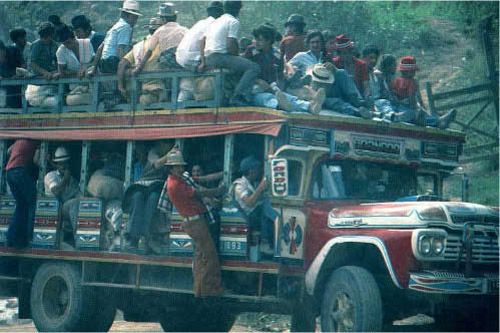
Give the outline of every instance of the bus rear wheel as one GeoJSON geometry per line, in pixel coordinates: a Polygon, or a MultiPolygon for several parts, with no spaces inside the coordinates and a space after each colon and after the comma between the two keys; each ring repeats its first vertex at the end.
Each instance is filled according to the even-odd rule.
{"type": "Polygon", "coordinates": [[[31,311],[34,323],[38,331],[82,331],[86,330],[85,323],[92,321],[90,308],[85,301],[79,270],[73,265],[65,263],[48,263],[41,266],[38,270],[33,281],[31,291],[31,311]]]}

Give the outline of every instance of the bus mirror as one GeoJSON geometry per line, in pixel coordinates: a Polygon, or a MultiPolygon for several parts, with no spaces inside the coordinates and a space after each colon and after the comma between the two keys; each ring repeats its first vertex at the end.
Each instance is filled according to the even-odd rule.
{"type": "Polygon", "coordinates": [[[272,195],[278,197],[286,197],[288,194],[288,169],[287,160],[281,158],[271,159],[271,177],[272,195]]]}

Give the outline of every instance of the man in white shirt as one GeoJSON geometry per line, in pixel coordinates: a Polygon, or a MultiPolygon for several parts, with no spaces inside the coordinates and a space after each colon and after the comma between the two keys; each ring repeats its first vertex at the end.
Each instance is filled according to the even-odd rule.
{"type": "MultiPolygon", "coordinates": [[[[210,25],[223,14],[223,6],[221,1],[213,1],[207,9],[207,13],[208,17],[199,21],[187,32],[176,50],[176,59],[177,63],[186,69],[192,71],[196,71],[199,64],[201,55],[200,42],[210,25]]],[[[195,82],[194,78],[191,77],[187,78],[182,78],[180,81],[180,91],[178,99],[179,102],[192,99],[195,88],[195,82]]]]}
{"type": "Polygon", "coordinates": [[[218,18],[210,25],[201,43],[203,50],[201,54],[201,62],[198,68],[200,72],[204,70],[206,66],[211,67],[224,68],[228,69],[232,72],[243,73],[243,74],[230,99],[229,104],[236,106],[240,106],[249,105],[252,97],[251,92],[252,87],[260,73],[260,69],[259,65],[249,60],[239,56],[238,37],[240,24],[237,18],[242,6],[242,1],[224,1],[224,10],[225,14],[218,18]]]}

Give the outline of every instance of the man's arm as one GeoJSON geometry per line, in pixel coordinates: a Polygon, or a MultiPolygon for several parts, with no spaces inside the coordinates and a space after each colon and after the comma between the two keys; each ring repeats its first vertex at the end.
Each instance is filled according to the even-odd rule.
{"type": "Polygon", "coordinates": [[[69,170],[65,170],[64,172],[62,181],[58,184],[54,186],[50,189],[56,198],[60,198],[62,195],[64,191],[66,186],[69,184],[70,174],[69,170]]]}
{"type": "Polygon", "coordinates": [[[32,62],[31,65],[32,69],[36,72],[42,75],[45,79],[49,80],[53,78],[53,74],[51,73],[39,66],[36,62],[32,62]]]}
{"type": "Polygon", "coordinates": [[[126,95],[125,84],[124,80],[126,71],[131,65],[129,61],[124,58],[120,60],[117,71],[118,89],[123,96],[125,97],[126,95]]]}
{"type": "Polygon", "coordinates": [[[137,75],[140,73],[151,56],[152,54],[152,52],[149,48],[144,55],[140,62],[137,66],[132,72],[132,75],[136,76],[137,75]]]}
{"type": "Polygon", "coordinates": [[[196,177],[194,178],[197,182],[202,183],[206,183],[219,180],[222,179],[223,175],[223,171],[218,172],[202,176],[196,177]]]}
{"type": "Polygon", "coordinates": [[[250,207],[254,207],[260,198],[262,194],[267,188],[267,178],[265,177],[264,176],[259,185],[253,194],[246,196],[242,197],[243,203],[244,201],[246,205],[250,207]]]}
{"type": "Polygon", "coordinates": [[[227,46],[228,54],[238,56],[239,54],[239,47],[238,42],[236,38],[228,37],[227,40],[227,46]]]}
{"type": "Polygon", "coordinates": [[[204,71],[206,66],[205,55],[204,48],[205,50],[206,41],[206,37],[204,37],[199,41],[200,53],[200,63],[197,69],[199,73],[204,71]]]}
{"type": "Polygon", "coordinates": [[[91,67],[92,65],[92,70],[88,72],[89,77],[90,76],[94,75],[97,69],[98,64],[101,59],[104,45],[102,42],[97,51],[93,61],[90,65],[91,67]]]}

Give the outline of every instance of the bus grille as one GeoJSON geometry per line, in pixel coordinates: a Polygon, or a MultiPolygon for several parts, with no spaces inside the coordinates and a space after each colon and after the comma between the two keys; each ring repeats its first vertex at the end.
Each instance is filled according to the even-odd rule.
{"type": "MultiPolygon", "coordinates": [[[[499,260],[499,252],[498,237],[491,237],[480,235],[482,236],[474,236],[472,251],[472,263],[482,263],[486,264],[490,263],[494,263],[498,264],[499,260]]],[[[462,261],[466,261],[466,250],[461,251],[462,243],[462,239],[461,235],[449,234],[447,240],[444,256],[445,260],[452,261],[457,261],[460,251],[462,261]]]]}

